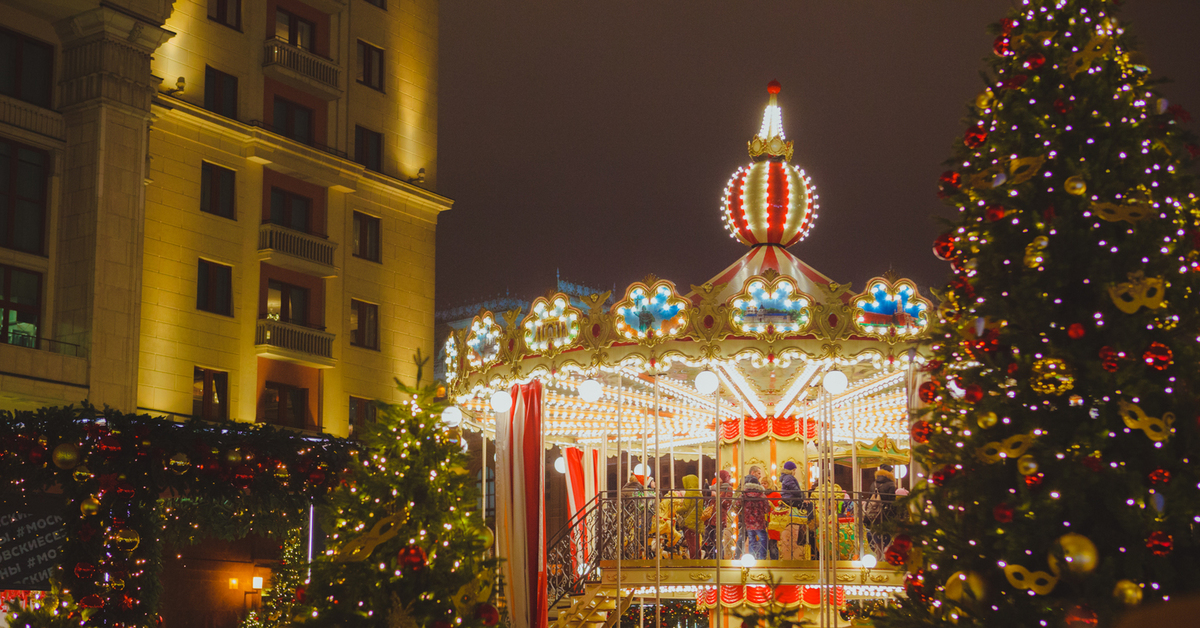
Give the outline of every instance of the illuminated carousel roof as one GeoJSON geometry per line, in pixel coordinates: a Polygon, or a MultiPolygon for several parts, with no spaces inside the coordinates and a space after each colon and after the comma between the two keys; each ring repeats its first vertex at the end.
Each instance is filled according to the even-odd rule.
{"type": "Polygon", "coordinates": [[[575,298],[560,292],[535,300],[527,311],[480,311],[468,327],[453,334],[445,345],[445,367],[450,394],[485,432],[493,430],[490,395],[517,383],[539,378],[547,385],[545,434],[548,442],[611,442],[619,428],[622,443],[638,442],[656,433],[663,447],[713,446],[717,439],[714,418],[738,419],[739,429],[768,430],[774,438],[794,438],[803,422],[817,416],[817,388],[824,372],[837,369],[849,376],[850,386],[828,402],[836,439],[870,444],[881,436],[907,441],[908,427],[904,374],[923,358],[914,349],[928,326],[931,307],[911,281],[887,274],[869,281],[862,293],[832,280],[785,250],[808,234],[816,216],[816,196],[810,178],[789,163],[794,149],[783,133],[778,83],[772,82],[761,129],[748,145],[752,163],[735,174],[722,199],[726,228],[752,250],[712,279],[684,293],[669,281],[652,277],[628,286],[622,294],[604,293],[575,298]],[[697,374],[711,371],[721,384],[716,396],[696,389],[697,374]],[[579,385],[595,379],[600,393],[586,401],[579,385]]]}

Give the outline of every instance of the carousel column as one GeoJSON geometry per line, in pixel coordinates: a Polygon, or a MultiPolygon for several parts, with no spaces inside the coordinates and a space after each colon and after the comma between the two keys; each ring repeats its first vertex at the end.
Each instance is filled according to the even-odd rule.
{"type": "Polygon", "coordinates": [[[615,532],[617,571],[616,582],[618,603],[622,597],[621,584],[621,573],[624,556],[624,523],[622,499],[624,486],[621,480],[621,446],[623,411],[623,373],[618,370],[617,417],[617,482],[618,486],[616,494],[617,514],[617,524],[615,532]]]}
{"type": "MultiPolygon", "coordinates": [[[[665,542],[662,535],[661,506],[662,489],[656,485],[655,490],[655,508],[652,531],[657,538],[657,545],[655,555],[655,567],[656,571],[655,586],[655,628],[661,628],[661,560],[665,542]]],[[[660,386],[659,377],[657,373],[654,378],[655,424],[655,471],[661,476],[659,434],[661,430],[660,399],[660,386]]],[[[671,532],[674,528],[668,528],[667,533],[668,540],[673,540],[671,532]]]]}
{"type": "Polygon", "coordinates": [[[714,624],[722,614],[721,605],[721,580],[720,561],[722,557],[722,524],[724,517],[722,512],[720,472],[721,468],[721,422],[720,403],[721,393],[719,380],[714,395],[714,455],[716,484],[714,494],[714,510],[716,522],[713,549],[715,569],[715,577],[716,599],[714,609],[709,613],[714,624]]]}

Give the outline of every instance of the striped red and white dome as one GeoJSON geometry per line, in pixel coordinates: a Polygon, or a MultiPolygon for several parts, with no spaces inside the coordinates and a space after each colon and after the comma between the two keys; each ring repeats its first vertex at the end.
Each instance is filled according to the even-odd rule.
{"type": "Polygon", "coordinates": [[[724,191],[723,210],[727,230],[742,243],[751,246],[771,244],[787,247],[798,242],[807,236],[816,217],[817,199],[812,181],[804,172],[789,163],[793,150],[792,142],[785,139],[782,127],[781,113],[775,99],[780,85],[773,80],[769,85],[770,100],[765,112],[762,128],[748,146],[753,162],[734,173],[724,191]]]}

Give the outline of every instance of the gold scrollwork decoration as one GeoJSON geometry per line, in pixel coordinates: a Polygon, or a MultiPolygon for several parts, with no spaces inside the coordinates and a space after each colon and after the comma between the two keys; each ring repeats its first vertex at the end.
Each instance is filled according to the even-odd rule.
{"type": "Polygon", "coordinates": [[[694,581],[701,582],[708,581],[712,579],[712,575],[706,572],[689,572],[689,578],[694,581]]]}

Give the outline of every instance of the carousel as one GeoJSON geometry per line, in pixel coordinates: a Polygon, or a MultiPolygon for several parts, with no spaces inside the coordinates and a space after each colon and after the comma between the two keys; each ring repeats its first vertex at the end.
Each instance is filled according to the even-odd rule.
{"type": "Polygon", "coordinates": [[[931,306],[911,281],[887,274],[868,281],[862,292],[832,280],[787,251],[809,234],[817,217],[818,199],[811,178],[791,163],[794,144],[784,136],[777,82],[772,81],[760,130],[748,144],[750,162],[735,172],[724,189],[720,216],[730,236],[749,247],[746,254],[707,282],[683,286],[651,276],[626,288],[623,294],[549,295],[535,300],[526,311],[481,312],[444,345],[448,393],[457,406],[447,413],[453,428],[483,432],[485,461],[496,460],[496,547],[512,626],[614,626],[631,605],[640,604],[645,625],[662,625],[662,602],[686,598],[709,612],[709,625],[727,627],[748,613],[785,609],[824,627],[867,623],[862,606],[883,603],[902,592],[903,568],[887,562],[890,539],[875,528],[893,512],[892,495],[910,473],[909,417],[917,370],[924,360],[917,347],[929,324],[931,306]],[[563,453],[557,464],[566,473],[571,516],[563,530],[545,529],[546,452],[556,447],[563,453]],[[890,493],[872,491],[875,477],[894,479],[890,493]]]}

